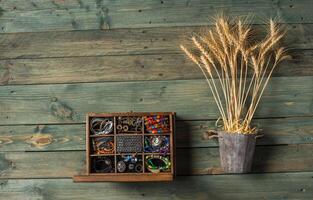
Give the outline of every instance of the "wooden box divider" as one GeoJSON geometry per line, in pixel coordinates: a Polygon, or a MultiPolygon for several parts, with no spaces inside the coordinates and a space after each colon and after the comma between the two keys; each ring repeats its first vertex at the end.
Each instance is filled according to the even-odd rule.
{"type": "Polygon", "coordinates": [[[74,182],[99,182],[103,181],[112,182],[130,182],[153,181],[172,181],[175,175],[175,133],[175,112],[126,112],[124,113],[88,113],[86,116],[86,170],[85,174],[79,175],[75,175],[73,178],[74,182]],[[121,137],[131,135],[141,135],[142,139],[142,152],[135,152],[123,153],[117,152],[117,136],[121,137]],[[145,136],[164,136],[169,137],[169,153],[163,154],[156,152],[145,152],[145,136]],[[171,165],[168,171],[156,173],[153,173],[146,169],[145,162],[146,156],[151,154],[156,155],[160,155],[168,157],[170,160],[171,165]],[[142,172],[118,172],[117,167],[118,159],[123,155],[134,155],[142,158],[142,172]],[[147,133],[145,126],[145,116],[159,116],[168,116],[169,126],[169,132],[153,133],[147,133]],[[94,135],[91,134],[90,125],[91,118],[111,118],[113,122],[113,128],[112,133],[108,134],[94,135]],[[136,131],[134,132],[130,131],[126,132],[118,132],[117,127],[118,121],[118,117],[142,117],[142,127],[140,132],[136,131]],[[94,152],[92,142],[96,138],[100,138],[103,137],[113,137],[114,149],[113,153],[98,154],[94,152]],[[106,157],[115,163],[113,163],[114,170],[107,173],[101,173],[93,171],[93,159],[96,159],[100,157],[106,157]]]}

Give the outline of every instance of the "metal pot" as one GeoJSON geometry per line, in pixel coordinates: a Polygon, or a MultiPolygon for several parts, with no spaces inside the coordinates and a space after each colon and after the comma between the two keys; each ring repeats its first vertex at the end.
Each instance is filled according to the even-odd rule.
{"type": "Polygon", "coordinates": [[[252,161],[253,163],[253,157],[255,149],[256,139],[259,136],[256,134],[243,134],[229,133],[222,131],[218,131],[219,148],[221,164],[223,170],[227,173],[247,173],[251,171],[252,161]]]}

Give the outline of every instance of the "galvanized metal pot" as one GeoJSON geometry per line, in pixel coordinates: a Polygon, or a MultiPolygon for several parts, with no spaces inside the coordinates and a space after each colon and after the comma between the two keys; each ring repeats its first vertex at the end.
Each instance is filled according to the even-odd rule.
{"type": "Polygon", "coordinates": [[[222,131],[218,131],[219,148],[221,164],[223,170],[227,173],[247,173],[251,171],[252,161],[253,163],[253,157],[255,149],[257,134],[232,134],[222,131]]]}

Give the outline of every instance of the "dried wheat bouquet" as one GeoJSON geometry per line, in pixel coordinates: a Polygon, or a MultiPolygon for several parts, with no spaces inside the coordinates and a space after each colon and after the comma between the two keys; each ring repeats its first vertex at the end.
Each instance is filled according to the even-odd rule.
{"type": "Polygon", "coordinates": [[[256,33],[249,24],[245,23],[240,19],[231,20],[223,16],[214,18],[215,22],[214,26],[206,28],[198,33],[193,34],[190,39],[193,45],[190,49],[182,45],[180,47],[186,54],[201,70],[205,77],[211,91],[220,113],[224,131],[231,133],[251,134],[256,132],[256,128],[251,126],[251,121],[254,115],[263,93],[275,68],[280,62],[288,57],[285,48],[280,46],[279,43],[285,34],[284,29],[272,20],[269,21],[266,38],[262,39],[256,39],[256,33]]]}

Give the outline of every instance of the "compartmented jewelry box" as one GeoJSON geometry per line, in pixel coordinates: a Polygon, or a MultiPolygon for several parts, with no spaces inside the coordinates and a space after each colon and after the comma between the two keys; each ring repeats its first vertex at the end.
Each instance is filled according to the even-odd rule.
{"type": "Polygon", "coordinates": [[[131,112],[127,113],[103,113],[99,114],[93,113],[86,114],[86,174],[82,175],[77,175],[73,177],[75,182],[117,181],[122,182],[157,181],[172,181],[175,174],[175,152],[174,131],[175,113],[171,112],[160,112],[142,113],[131,112]]]}

